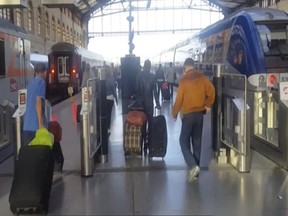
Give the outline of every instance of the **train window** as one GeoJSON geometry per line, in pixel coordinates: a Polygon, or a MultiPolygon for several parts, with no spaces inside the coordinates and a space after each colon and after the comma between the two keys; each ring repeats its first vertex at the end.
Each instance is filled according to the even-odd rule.
{"type": "Polygon", "coordinates": [[[211,46],[207,48],[205,58],[205,62],[208,63],[212,63],[213,51],[213,46],[211,46]]]}
{"type": "Polygon", "coordinates": [[[215,47],[214,57],[214,61],[212,62],[217,63],[222,63],[223,61],[223,49],[224,51],[223,46],[223,44],[217,44],[215,47]]]}
{"type": "Polygon", "coordinates": [[[288,43],[287,30],[287,25],[283,23],[284,24],[277,24],[257,25],[257,26],[262,42],[263,50],[266,56],[272,56],[270,55],[279,56],[288,55],[288,43]]]}
{"type": "Polygon", "coordinates": [[[58,74],[63,74],[63,57],[58,57],[58,74]]]}
{"type": "Polygon", "coordinates": [[[0,63],[1,61],[0,68],[0,78],[5,76],[5,53],[4,40],[0,38],[0,63]]]}
{"type": "Polygon", "coordinates": [[[69,74],[70,70],[70,58],[69,57],[65,57],[65,64],[66,62],[65,66],[66,66],[65,70],[66,74],[69,74]]]}

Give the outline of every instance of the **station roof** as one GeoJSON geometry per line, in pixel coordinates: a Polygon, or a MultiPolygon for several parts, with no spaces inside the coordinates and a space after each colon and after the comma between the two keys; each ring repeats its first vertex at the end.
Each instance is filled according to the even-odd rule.
{"type": "MultiPolygon", "coordinates": [[[[128,1],[130,0],[77,0],[77,7],[82,16],[89,16],[89,14],[106,6],[112,3],[130,2],[128,1]]],[[[222,8],[223,12],[227,12],[229,13],[234,11],[243,6],[250,6],[251,3],[255,1],[251,0],[201,0],[204,2],[218,6],[220,8],[222,8]]],[[[190,5],[193,1],[194,0],[190,0],[190,5]]],[[[147,2],[148,2],[152,0],[147,0],[147,2]]],[[[133,3],[134,0],[132,0],[133,3]]]]}
{"type": "Polygon", "coordinates": [[[229,12],[233,12],[238,9],[242,7],[252,6],[253,5],[252,3],[256,1],[250,0],[208,0],[205,2],[210,2],[208,3],[216,5],[221,8],[222,8],[223,11],[229,12]]]}
{"type": "Polygon", "coordinates": [[[91,13],[99,9],[112,1],[113,0],[77,0],[77,7],[79,11],[83,16],[91,13]]]}

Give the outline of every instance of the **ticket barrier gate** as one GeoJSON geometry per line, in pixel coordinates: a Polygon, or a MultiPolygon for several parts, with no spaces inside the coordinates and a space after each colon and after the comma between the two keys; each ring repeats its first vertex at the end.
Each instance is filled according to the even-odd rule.
{"type": "Polygon", "coordinates": [[[213,108],[213,145],[216,155],[218,163],[227,163],[227,157],[226,152],[228,155],[228,161],[240,172],[249,172],[251,168],[250,141],[250,109],[247,102],[247,79],[245,75],[231,74],[224,74],[222,65],[216,65],[214,68],[214,84],[216,91],[216,102],[213,108]]]}
{"type": "Polygon", "coordinates": [[[288,74],[286,73],[281,73],[279,74],[267,74],[264,78],[264,83],[262,91],[254,92],[251,98],[251,104],[253,105],[254,115],[254,120],[251,125],[252,129],[252,134],[251,138],[253,142],[253,148],[288,171],[288,147],[287,143],[288,137],[287,129],[288,123],[288,83],[285,78],[288,74]],[[275,76],[279,82],[271,83],[269,83],[269,76],[275,76]]]}
{"type": "Polygon", "coordinates": [[[106,83],[105,70],[99,67],[98,72],[98,78],[92,78],[87,80],[87,87],[82,88],[82,105],[80,113],[80,133],[81,155],[81,175],[84,177],[88,177],[92,176],[94,171],[98,154],[100,151],[101,162],[108,162],[108,138],[107,125],[105,124],[107,116],[106,115],[106,83]]]}

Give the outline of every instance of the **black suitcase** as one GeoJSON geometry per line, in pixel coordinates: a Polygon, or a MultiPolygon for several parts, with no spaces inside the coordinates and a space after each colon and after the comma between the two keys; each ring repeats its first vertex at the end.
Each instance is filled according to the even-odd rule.
{"type": "Polygon", "coordinates": [[[42,213],[46,214],[48,211],[50,194],[52,185],[54,164],[53,156],[52,151],[49,146],[22,146],[19,153],[19,158],[16,162],[15,167],[14,177],[9,197],[10,207],[11,211],[15,214],[38,213],[42,213]]]}
{"type": "Polygon", "coordinates": [[[150,133],[149,146],[148,145],[149,151],[149,156],[152,157],[165,157],[167,149],[167,131],[166,120],[164,116],[162,115],[158,115],[160,116],[153,117],[151,127],[152,127],[149,133],[150,133]]]}
{"type": "Polygon", "coordinates": [[[167,82],[164,82],[161,87],[161,90],[162,100],[170,100],[170,97],[169,86],[167,82]]]}

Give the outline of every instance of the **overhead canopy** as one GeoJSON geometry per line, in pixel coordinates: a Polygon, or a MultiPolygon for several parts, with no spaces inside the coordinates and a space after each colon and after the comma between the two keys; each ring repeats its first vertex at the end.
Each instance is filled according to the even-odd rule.
{"type": "MultiPolygon", "coordinates": [[[[113,4],[127,2],[129,2],[129,0],[42,0],[43,4],[49,7],[60,7],[64,5],[62,4],[69,5],[70,5],[78,10],[82,18],[90,18],[90,14],[91,14],[97,10],[102,9],[104,9],[106,5],[113,4]]],[[[222,9],[224,13],[230,13],[244,6],[252,6],[253,0],[202,0],[203,2],[217,6],[222,9]]],[[[189,5],[193,4],[193,0],[186,0],[188,5],[189,5]]],[[[137,0],[137,1],[143,1],[147,1],[147,6],[151,0],[137,0]]],[[[132,2],[135,1],[135,0],[132,0],[132,2]]]]}

